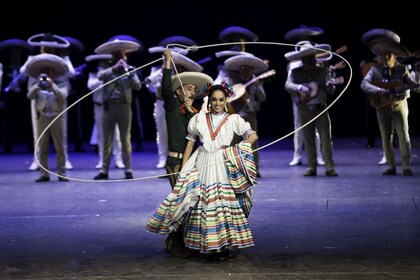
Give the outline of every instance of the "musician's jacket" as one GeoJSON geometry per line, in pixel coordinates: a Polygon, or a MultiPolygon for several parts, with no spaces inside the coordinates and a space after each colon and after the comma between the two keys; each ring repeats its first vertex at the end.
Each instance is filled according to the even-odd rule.
{"type": "MultiPolygon", "coordinates": [[[[391,85],[396,82],[401,82],[403,85],[408,86],[417,85],[411,74],[408,67],[399,63],[398,63],[392,68],[387,68],[385,64],[380,64],[372,66],[364,78],[361,83],[361,88],[365,93],[372,94],[379,94],[380,87],[374,83],[379,81],[381,85],[386,86],[387,84],[391,85]]],[[[403,96],[402,100],[408,96],[403,96]]]]}
{"type": "Polygon", "coordinates": [[[316,96],[303,105],[326,105],[328,97],[328,94],[334,94],[336,89],[335,85],[333,84],[326,85],[327,81],[331,79],[331,74],[327,67],[317,66],[313,69],[305,70],[303,66],[291,69],[285,84],[285,90],[291,94],[292,101],[296,99],[298,95],[300,86],[305,85],[311,82],[314,82],[318,84],[318,88],[316,96]]]}
{"type": "Polygon", "coordinates": [[[36,112],[47,117],[55,117],[59,115],[64,109],[64,105],[68,94],[68,88],[65,84],[60,88],[55,82],[49,88],[45,89],[41,89],[38,84],[34,84],[29,90],[27,94],[28,99],[35,99],[35,104],[36,112]]]}

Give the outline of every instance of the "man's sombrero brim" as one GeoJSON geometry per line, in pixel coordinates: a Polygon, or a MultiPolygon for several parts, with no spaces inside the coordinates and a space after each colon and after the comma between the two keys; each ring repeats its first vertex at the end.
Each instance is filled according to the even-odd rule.
{"type": "Polygon", "coordinates": [[[68,68],[67,64],[65,60],[59,56],[52,54],[44,53],[32,57],[29,61],[26,68],[29,76],[36,78],[40,77],[39,76],[45,68],[53,68],[56,77],[63,76],[68,72],[68,68]]]}
{"type": "Polygon", "coordinates": [[[286,41],[298,41],[302,40],[302,38],[306,39],[317,36],[321,35],[324,33],[323,29],[322,29],[318,27],[313,27],[301,26],[301,27],[293,29],[287,32],[284,37],[286,41]]]}
{"type": "Polygon", "coordinates": [[[259,37],[254,33],[248,29],[243,27],[237,26],[231,26],[222,30],[219,35],[219,40],[222,42],[234,42],[238,40],[238,38],[241,38],[248,42],[255,42],[259,40],[259,37]]]}
{"type": "Polygon", "coordinates": [[[172,58],[176,66],[178,65],[181,66],[187,70],[185,71],[197,72],[201,72],[203,71],[203,67],[199,64],[186,56],[179,53],[173,52],[172,54],[172,58]]]}
{"type": "Polygon", "coordinates": [[[217,58],[229,56],[230,57],[238,55],[254,55],[252,54],[247,52],[241,51],[228,50],[224,51],[220,51],[215,53],[215,55],[217,58]]]}
{"type": "Polygon", "coordinates": [[[94,52],[98,54],[110,54],[114,52],[123,51],[127,53],[134,52],[138,50],[139,50],[140,46],[137,42],[125,40],[120,40],[116,39],[116,40],[104,43],[96,48],[94,52]]]}
{"type": "Polygon", "coordinates": [[[44,33],[40,33],[42,34],[37,34],[30,37],[27,42],[30,46],[41,47],[62,48],[66,48],[70,46],[70,42],[64,38],[60,36],[53,34],[52,35],[52,39],[53,37],[54,41],[43,41],[43,38],[44,40],[46,34],[44,33]]]}
{"type": "Polygon", "coordinates": [[[363,34],[361,38],[362,43],[366,45],[368,45],[370,41],[378,39],[389,39],[394,41],[398,43],[400,43],[400,37],[394,32],[390,30],[386,29],[379,28],[375,28],[368,31],[363,34]]]}
{"type": "Polygon", "coordinates": [[[138,53],[142,52],[144,49],[144,47],[141,41],[138,39],[130,35],[124,34],[120,34],[115,36],[114,36],[109,39],[108,38],[108,42],[115,41],[115,40],[126,41],[131,41],[136,43],[139,44],[139,48],[135,51],[138,53]]]}
{"type": "Polygon", "coordinates": [[[331,46],[328,44],[321,44],[317,45],[314,45],[314,46],[296,51],[289,52],[285,54],[285,58],[289,61],[300,60],[304,57],[306,56],[315,55],[316,58],[328,58],[328,57],[331,52],[331,46]]]}
{"type": "Polygon", "coordinates": [[[0,45],[0,51],[1,51],[12,48],[20,48],[24,50],[29,52],[33,50],[33,47],[29,45],[27,41],[20,39],[13,38],[11,39],[7,39],[1,42],[0,45]]]}
{"type": "Polygon", "coordinates": [[[87,56],[85,58],[86,63],[87,62],[89,62],[97,60],[108,60],[112,59],[112,55],[110,54],[95,54],[87,56]]]}
{"type": "Polygon", "coordinates": [[[172,87],[174,91],[180,87],[181,87],[181,82],[183,86],[184,85],[191,84],[196,85],[198,93],[196,94],[195,98],[200,98],[204,97],[205,94],[202,89],[203,89],[206,84],[209,83],[213,84],[213,79],[208,75],[200,72],[196,72],[186,71],[188,72],[184,72],[177,75],[172,75],[171,80],[172,78],[172,87]]]}
{"type": "Polygon", "coordinates": [[[224,65],[226,69],[234,70],[238,71],[239,70],[241,66],[252,66],[254,69],[253,73],[254,72],[255,74],[260,73],[267,70],[269,67],[269,65],[261,59],[252,55],[236,55],[225,60],[224,65]]]}
{"type": "MultiPolygon", "coordinates": [[[[162,53],[168,48],[161,46],[157,46],[149,48],[148,49],[149,53],[153,54],[154,53],[162,53]]],[[[178,47],[170,47],[170,48],[173,54],[174,52],[186,55],[189,53],[189,49],[182,48],[178,47]]]]}
{"type": "Polygon", "coordinates": [[[406,58],[412,56],[411,52],[401,44],[400,43],[393,40],[385,39],[375,39],[377,40],[373,40],[368,43],[368,48],[375,54],[379,56],[381,56],[386,52],[392,52],[396,54],[398,58],[406,58]]]}
{"type": "Polygon", "coordinates": [[[79,53],[83,52],[85,50],[85,46],[77,39],[72,37],[67,36],[63,36],[70,44],[70,48],[76,52],[79,53]]]}

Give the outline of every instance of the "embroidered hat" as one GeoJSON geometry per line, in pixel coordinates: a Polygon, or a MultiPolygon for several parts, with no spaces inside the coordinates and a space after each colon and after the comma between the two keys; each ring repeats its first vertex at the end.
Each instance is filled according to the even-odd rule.
{"type": "Polygon", "coordinates": [[[172,75],[171,80],[172,78],[172,87],[174,91],[180,87],[182,82],[182,85],[191,84],[196,85],[198,93],[195,96],[195,98],[200,98],[204,97],[204,95],[203,88],[209,83],[213,84],[213,80],[209,75],[199,72],[194,72],[188,71],[176,75],[172,75]]]}
{"type": "Polygon", "coordinates": [[[398,43],[400,43],[400,37],[394,32],[390,30],[381,28],[376,28],[368,31],[363,34],[361,38],[362,44],[363,42],[366,46],[372,40],[383,38],[392,40],[398,43]]]}
{"type": "Polygon", "coordinates": [[[243,27],[237,26],[231,26],[222,30],[219,34],[219,40],[222,42],[227,42],[231,43],[234,42],[239,41],[239,39],[243,39],[248,42],[255,42],[259,40],[259,37],[254,33],[248,29],[243,27]]]}
{"type": "Polygon", "coordinates": [[[323,29],[318,27],[310,27],[303,25],[298,26],[300,27],[291,30],[286,33],[284,37],[286,41],[300,41],[303,39],[307,40],[309,38],[321,35],[324,33],[323,29]]]}
{"type": "Polygon", "coordinates": [[[102,44],[95,49],[94,52],[98,54],[104,54],[108,53],[109,54],[116,51],[124,51],[127,53],[134,52],[138,52],[142,50],[143,46],[140,41],[133,37],[128,35],[118,35],[111,38],[105,43],[102,44]]]}
{"type": "Polygon", "coordinates": [[[327,61],[329,55],[331,51],[331,46],[328,44],[319,44],[311,43],[307,41],[303,41],[304,43],[300,45],[296,45],[298,48],[294,51],[289,52],[284,55],[287,60],[292,61],[297,60],[301,60],[303,57],[311,55],[315,55],[316,58],[327,58],[327,61]]]}
{"type": "Polygon", "coordinates": [[[166,38],[159,42],[158,46],[152,47],[148,49],[149,53],[163,53],[166,49],[169,44],[176,44],[183,45],[181,46],[170,46],[170,48],[173,52],[177,52],[186,55],[189,53],[187,52],[192,52],[198,50],[197,48],[194,48],[194,46],[199,46],[196,42],[189,38],[184,36],[172,36],[166,38]],[[188,47],[192,47],[193,48],[188,48],[188,47]]]}
{"type": "Polygon", "coordinates": [[[253,55],[236,55],[225,60],[224,65],[225,68],[230,70],[234,70],[238,71],[241,66],[252,66],[254,70],[253,72],[256,73],[260,73],[268,69],[270,67],[269,66],[266,62],[259,58],[253,55]]]}
{"type": "Polygon", "coordinates": [[[396,54],[398,58],[407,58],[412,56],[411,52],[405,47],[400,43],[393,40],[387,39],[381,38],[383,39],[379,39],[371,40],[368,44],[368,48],[375,54],[379,56],[381,56],[386,52],[392,52],[396,54]]]}
{"type": "Polygon", "coordinates": [[[38,78],[42,70],[46,68],[53,68],[56,77],[62,76],[68,72],[68,67],[66,62],[64,59],[57,55],[46,53],[42,53],[44,54],[39,54],[34,56],[30,58],[26,67],[28,75],[34,78],[38,78]]]}
{"type": "Polygon", "coordinates": [[[42,47],[62,48],[66,48],[70,46],[70,42],[63,37],[50,33],[40,33],[42,34],[37,34],[30,37],[27,41],[29,45],[39,47],[44,46],[42,47]]]}
{"type": "Polygon", "coordinates": [[[24,50],[29,52],[33,50],[33,47],[29,45],[30,44],[26,41],[21,39],[14,38],[10,38],[12,39],[7,39],[0,42],[0,51],[3,51],[10,48],[20,48],[24,50]]]}

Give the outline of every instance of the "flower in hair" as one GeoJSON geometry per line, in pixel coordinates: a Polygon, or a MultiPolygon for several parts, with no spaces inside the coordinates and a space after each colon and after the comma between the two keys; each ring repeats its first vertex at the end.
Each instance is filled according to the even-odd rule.
{"type": "Polygon", "coordinates": [[[232,87],[226,82],[222,82],[221,85],[224,90],[225,90],[227,97],[230,97],[234,95],[234,92],[232,87]]]}
{"type": "Polygon", "coordinates": [[[209,82],[205,84],[202,90],[202,92],[205,94],[202,96],[208,96],[209,93],[212,86],[212,83],[209,83],[209,82]]]}

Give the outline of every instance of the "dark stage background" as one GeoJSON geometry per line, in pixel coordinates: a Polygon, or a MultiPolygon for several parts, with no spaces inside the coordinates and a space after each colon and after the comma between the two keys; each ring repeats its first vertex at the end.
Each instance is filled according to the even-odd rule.
{"type": "MultiPolygon", "coordinates": [[[[69,36],[79,39],[85,46],[85,52],[78,58],[73,58],[73,64],[77,66],[84,63],[83,58],[87,55],[92,54],[94,49],[111,37],[120,34],[126,34],[136,37],[143,43],[145,50],[131,58],[131,63],[138,67],[160,58],[156,55],[150,55],[146,49],[154,46],[165,37],[176,35],[188,36],[193,39],[201,46],[219,44],[218,35],[222,29],[234,25],[246,27],[256,33],[262,42],[284,43],[284,33],[302,24],[324,28],[325,33],[317,39],[317,43],[329,43],[334,51],[345,44],[349,50],[341,55],[351,64],[352,72],[349,67],[337,73],[344,76],[347,82],[352,74],[350,85],[341,97],[330,110],[333,137],[357,137],[366,135],[366,108],[365,97],[359,88],[361,77],[359,70],[359,61],[372,56],[360,40],[362,34],[371,28],[385,28],[395,31],[401,38],[401,43],[414,52],[420,47],[416,32],[418,12],[415,8],[386,5],[378,1],[377,7],[368,8],[350,1],[341,2],[313,1],[255,1],[251,4],[239,1],[137,1],[128,0],[107,2],[103,1],[34,1],[30,2],[12,1],[8,3],[9,9],[2,9],[0,39],[17,38],[26,39],[35,34],[49,32],[64,36],[69,36]]],[[[287,61],[283,58],[286,52],[293,50],[293,47],[268,44],[253,44],[247,46],[247,51],[270,61],[271,69],[275,69],[277,74],[266,83],[267,99],[259,113],[260,137],[275,139],[283,136],[293,131],[292,109],[291,100],[284,90],[287,61]]],[[[153,113],[153,98],[145,88],[139,94],[139,101],[143,126],[143,136],[145,140],[155,140],[155,132],[153,113]]],[[[420,94],[412,93],[410,100],[410,130],[412,136],[420,135],[419,114],[420,94]]],[[[85,141],[89,139],[93,121],[89,97],[81,103],[84,135],[85,141]]],[[[213,56],[214,52],[230,48],[228,46],[200,49],[190,57],[197,60],[213,56]]],[[[205,72],[215,77],[217,61],[213,60],[204,64],[205,72]]],[[[143,68],[144,76],[149,75],[150,66],[143,68]]],[[[337,95],[345,87],[339,85],[337,89],[337,95]]],[[[340,59],[335,56],[330,63],[336,63],[340,59]]],[[[369,6],[375,6],[375,1],[370,1],[369,6]]]]}

